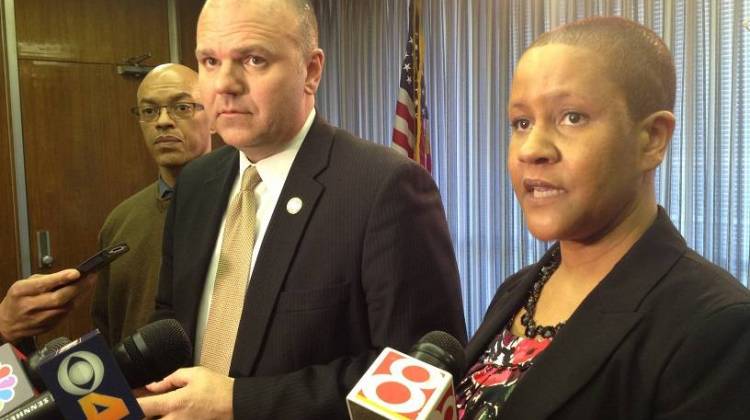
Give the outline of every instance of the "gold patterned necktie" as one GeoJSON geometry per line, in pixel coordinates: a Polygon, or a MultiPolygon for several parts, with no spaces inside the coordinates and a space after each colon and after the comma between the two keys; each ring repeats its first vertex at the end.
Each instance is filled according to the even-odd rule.
{"type": "Polygon", "coordinates": [[[255,166],[250,166],[243,173],[241,190],[232,201],[227,211],[224,233],[206,327],[204,333],[199,364],[224,375],[229,372],[237,333],[242,313],[249,271],[255,239],[256,205],[254,190],[261,180],[255,166]]]}

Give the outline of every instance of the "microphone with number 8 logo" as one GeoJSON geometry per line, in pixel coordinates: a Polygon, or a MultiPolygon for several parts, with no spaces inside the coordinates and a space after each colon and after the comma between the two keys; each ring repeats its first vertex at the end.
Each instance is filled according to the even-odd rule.
{"type": "Polygon", "coordinates": [[[347,396],[347,402],[350,418],[354,420],[410,419],[417,420],[457,420],[457,414],[454,390],[454,380],[460,379],[465,370],[465,356],[461,344],[453,337],[445,332],[434,331],[427,334],[414,345],[408,355],[387,347],[377,358],[347,396]]]}

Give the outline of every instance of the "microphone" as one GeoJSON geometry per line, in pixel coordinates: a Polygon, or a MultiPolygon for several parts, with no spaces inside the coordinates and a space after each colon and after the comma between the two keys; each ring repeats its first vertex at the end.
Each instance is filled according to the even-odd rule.
{"type": "Polygon", "coordinates": [[[346,397],[351,420],[416,419],[438,418],[447,420],[458,418],[455,401],[454,380],[458,382],[464,373],[466,366],[465,356],[462,345],[452,336],[442,331],[434,331],[425,335],[413,346],[408,355],[391,348],[385,348],[346,397]]]}
{"type": "Polygon", "coordinates": [[[133,335],[125,339],[113,349],[114,356],[127,381],[131,388],[139,388],[167,376],[179,368],[187,366],[192,362],[192,346],[189,338],[179,322],[174,319],[163,319],[147,325],[141,328],[133,335]]]}
{"type": "Polygon", "coordinates": [[[142,419],[144,416],[105,342],[98,330],[94,330],[60,349],[40,361],[38,371],[53,398],[59,412],[65,419],[142,419]]]}
{"type": "Polygon", "coordinates": [[[0,417],[12,411],[22,404],[36,395],[35,388],[26,372],[25,367],[26,357],[9,342],[0,346],[0,417]]]}
{"type": "Polygon", "coordinates": [[[40,363],[44,359],[57,352],[63,347],[72,341],[66,337],[58,337],[48,342],[42,349],[36,351],[29,356],[28,361],[25,363],[26,371],[35,389],[40,390],[46,389],[46,386],[38,372],[40,363]]]}
{"type": "Polygon", "coordinates": [[[410,356],[450,373],[453,377],[454,385],[458,384],[466,370],[466,364],[465,355],[463,347],[459,341],[449,334],[441,331],[433,331],[422,337],[412,348],[409,353],[410,356]]]}
{"type": "Polygon", "coordinates": [[[132,336],[125,339],[110,353],[97,329],[43,359],[39,364],[40,373],[50,391],[47,395],[51,401],[36,399],[31,401],[12,414],[25,410],[34,414],[22,414],[14,419],[40,419],[57,418],[61,415],[68,419],[93,419],[110,418],[143,419],[143,413],[129,390],[163,378],[173,371],[191,363],[192,345],[180,323],[172,319],[165,319],[144,326],[132,336]],[[43,405],[44,412],[33,410],[34,405],[43,405]],[[51,411],[53,417],[47,417],[51,411]]]}
{"type": "MultiPolygon", "coordinates": [[[[186,333],[179,322],[173,319],[164,319],[149,324],[139,329],[133,336],[126,338],[114,348],[112,352],[119,367],[131,388],[137,388],[154,381],[159,380],[181,367],[189,365],[192,360],[192,346],[186,333]]],[[[63,418],[51,393],[48,391],[28,401],[0,420],[53,420],[63,418]]],[[[29,364],[32,371],[38,369],[40,360],[53,354],[71,340],[61,337],[49,342],[46,347],[30,357],[29,364]]]]}

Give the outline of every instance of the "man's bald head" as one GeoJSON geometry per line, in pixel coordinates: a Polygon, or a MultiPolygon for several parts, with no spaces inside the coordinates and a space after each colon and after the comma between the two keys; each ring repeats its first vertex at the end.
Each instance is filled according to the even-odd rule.
{"type": "Polygon", "coordinates": [[[238,148],[254,163],[282,151],[300,130],[314,108],[315,96],[321,79],[325,57],[323,51],[317,47],[317,32],[314,13],[306,0],[209,0],[201,12],[196,31],[196,49],[202,98],[212,120],[212,127],[219,133],[226,144],[238,148]]]}
{"type": "Polygon", "coordinates": [[[312,6],[309,0],[285,0],[294,10],[298,20],[297,22],[299,34],[303,51],[306,55],[313,50],[318,47],[319,32],[318,31],[318,24],[316,16],[312,6]]]}
{"type": "Polygon", "coordinates": [[[560,44],[588,48],[604,57],[610,80],[619,86],[626,98],[631,118],[637,121],[657,111],[673,111],[675,101],[676,83],[675,69],[671,53],[661,38],[651,30],[636,22],[620,17],[592,17],[567,24],[559,28],[543,34],[533,43],[529,49],[551,44],[560,44]]]}
{"type": "Polygon", "coordinates": [[[295,20],[297,40],[304,57],[308,55],[318,47],[319,32],[317,19],[313,8],[309,0],[207,0],[204,7],[198,22],[199,28],[206,10],[214,8],[227,8],[224,10],[237,10],[237,13],[242,13],[242,7],[261,7],[266,8],[265,13],[286,13],[295,20]]]}
{"type": "Polygon", "coordinates": [[[183,86],[196,100],[199,94],[198,83],[198,73],[190,68],[180,64],[172,63],[166,63],[156,67],[149,72],[140,83],[137,93],[137,98],[139,102],[148,95],[151,90],[158,86],[168,85],[183,86]]]}

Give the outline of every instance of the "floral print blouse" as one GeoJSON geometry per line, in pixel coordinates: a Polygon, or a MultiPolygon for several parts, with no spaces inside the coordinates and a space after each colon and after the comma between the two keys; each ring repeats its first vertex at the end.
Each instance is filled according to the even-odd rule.
{"type": "Polygon", "coordinates": [[[459,418],[467,420],[486,420],[499,419],[502,408],[516,385],[528,368],[532,366],[534,358],[548,347],[553,339],[519,337],[514,334],[506,327],[491,343],[489,347],[472,367],[458,386],[456,394],[459,418]]]}

